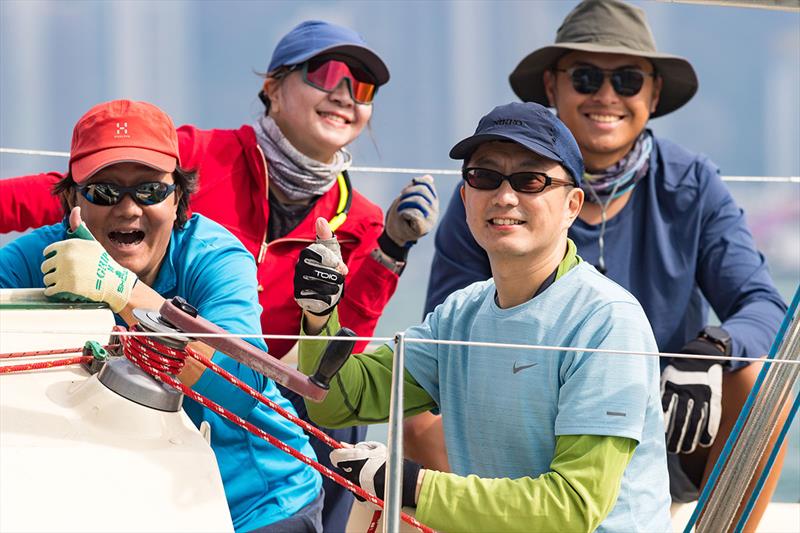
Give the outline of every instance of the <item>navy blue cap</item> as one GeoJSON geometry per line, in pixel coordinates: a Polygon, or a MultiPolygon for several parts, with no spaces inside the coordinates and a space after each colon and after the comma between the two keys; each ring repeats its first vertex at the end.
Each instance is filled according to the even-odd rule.
{"type": "Polygon", "coordinates": [[[577,186],[580,186],[584,171],[583,159],[578,146],[572,134],[560,119],[540,104],[529,102],[516,102],[496,107],[479,121],[475,134],[457,143],[451,150],[449,155],[452,159],[467,160],[478,146],[488,141],[512,141],[543,157],[559,162],[573,178],[577,186]]]}
{"type": "Polygon", "coordinates": [[[280,67],[297,65],[323,53],[340,53],[354,58],[362,63],[376,79],[377,85],[382,85],[389,81],[389,71],[385,64],[377,54],[369,48],[361,36],[351,29],[323,21],[312,20],[303,22],[294,28],[279,41],[274,51],[268,69],[269,73],[280,67]]]}

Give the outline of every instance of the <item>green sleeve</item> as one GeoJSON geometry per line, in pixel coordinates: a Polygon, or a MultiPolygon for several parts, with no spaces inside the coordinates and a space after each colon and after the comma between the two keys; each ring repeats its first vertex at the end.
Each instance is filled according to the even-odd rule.
{"type": "MultiPolygon", "coordinates": [[[[358,354],[352,355],[331,382],[331,387],[324,401],[320,403],[306,400],[307,411],[312,420],[322,426],[336,428],[356,425],[386,422],[389,414],[393,352],[389,346],[383,345],[373,354],[358,354]]],[[[408,372],[404,370],[404,403],[405,417],[429,410],[435,406],[433,399],[416,381],[408,372]]],[[[316,369],[327,344],[327,340],[314,340],[310,337],[301,340],[298,355],[300,371],[308,375],[312,374],[316,369]]],[[[334,335],[339,329],[338,316],[335,310],[321,334],[325,336],[334,335]]]]}
{"type": "Polygon", "coordinates": [[[625,437],[586,435],[567,435],[557,437],[555,453],[550,471],[535,478],[510,479],[506,478],[488,479],[472,475],[465,477],[433,471],[425,471],[417,508],[417,519],[436,530],[466,532],[502,531],[506,532],[555,531],[574,532],[595,530],[610,512],[616,502],[624,472],[635,450],[636,441],[625,437]]]}

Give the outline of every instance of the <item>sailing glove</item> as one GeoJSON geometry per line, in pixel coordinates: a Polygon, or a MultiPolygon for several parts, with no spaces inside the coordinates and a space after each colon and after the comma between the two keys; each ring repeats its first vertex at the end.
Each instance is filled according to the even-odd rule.
{"type": "Polygon", "coordinates": [[[44,275],[45,295],[55,300],[106,302],[115,313],[120,312],[127,304],[137,277],[134,273],[117,263],[92,236],[85,224],[81,222],[76,230],[68,233],[68,239],[51,244],[43,250],[44,260],[41,265],[41,271],[44,275]]]}
{"type": "Polygon", "coordinates": [[[345,276],[339,272],[343,263],[339,244],[335,236],[328,239],[317,237],[316,242],[302,250],[295,268],[294,285],[294,297],[301,308],[316,316],[325,316],[331,313],[340,300],[343,294],[345,276]]]}
{"type": "MultiPolygon", "coordinates": [[[[384,499],[384,492],[387,450],[384,444],[377,442],[370,441],[359,443],[350,448],[334,449],[330,454],[331,463],[339,470],[342,476],[382,500],[384,499]]],[[[417,481],[421,466],[409,460],[404,460],[403,467],[402,498],[402,505],[408,507],[416,507],[415,497],[417,481]]],[[[356,495],[357,499],[362,502],[367,501],[356,495]]],[[[368,504],[375,509],[379,508],[372,504],[368,504]]]]}
{"type": "MultiPolygon", "coordinates": [[[[722,377],[723,371],[722,364],[716,361],[695,359],[673,359],[661,374],[661,392],[668,454],[693,453],[698,446],[707,447],[712,445],[717,435],[721,416],[722,377]]],[[[684,353],[708,355],[724,355],[720,348],[707,340],[698,338],[691,341],[680,351],[684,353]]]]}
{"type": "Polygon", "coordinates": [[[433,179],[430,175],[413,178],[409,184],[403,189],[387,211],[384,231],[377,241],[381,249],[387,256],[399,261],[406,261],[408,249],[416,243],[418,239],[430,232],[437,223],[439,211],[439,202],[433,179]]]}

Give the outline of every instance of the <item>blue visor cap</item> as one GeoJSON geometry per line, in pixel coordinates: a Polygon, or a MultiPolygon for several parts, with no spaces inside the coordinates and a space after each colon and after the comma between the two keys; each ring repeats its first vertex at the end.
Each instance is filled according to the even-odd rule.
{"type": "Polygon", "coordinates": [[[363,64],[375,78],[378,86],[382,85],[388,82],[390,76],[387,66],[374,51],[370,49],[359,34],[348,28],[323,21],[312,20],[303,22],[294,28],[279,41],[274,51],[268,69],[269,73],[282,66],[291,66],[299,64],[324,53],[339,53],[352,57],[363,64]]]}
{"type": "Polygon", "coordinates": [[[584,167],[580,150],[573,136],[563,122],[542,105],[530,102],[520,103],[516,102],[495,107],[490,113],[481,118],[474,134],[456,144],[449,153],[450,158],[460,160],[468,160],[479,145],[491,141],[509,141],[514,142],[543,157],[559,162],[573,178],[576,186],[580,186],[583,177],[584,167]]]}

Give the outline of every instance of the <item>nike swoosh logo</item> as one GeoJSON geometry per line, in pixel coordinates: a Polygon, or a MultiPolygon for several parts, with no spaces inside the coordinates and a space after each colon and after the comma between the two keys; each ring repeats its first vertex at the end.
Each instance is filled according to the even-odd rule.
{"type": "Polygon", "coordinates": [[[517,365],[517,361],[516,363],[515,361],[512,370],[513,374],[515,374],[521,371],[526,369],[537,365],[538,363],[535,362],[533,363],[521,365],[517,365]]]}

